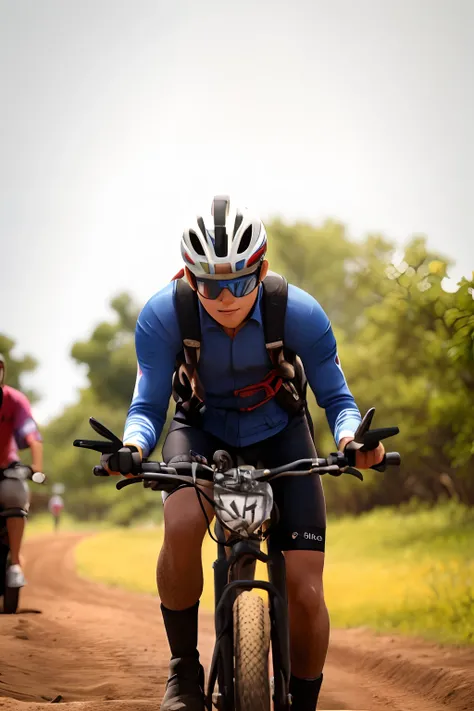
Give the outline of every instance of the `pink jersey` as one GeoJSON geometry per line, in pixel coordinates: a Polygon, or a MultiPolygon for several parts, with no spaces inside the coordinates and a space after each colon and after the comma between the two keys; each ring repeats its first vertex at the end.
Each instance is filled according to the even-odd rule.
{"type": "Polygon", "coordinates": [[[25,395],[6,384],[3,388],[3,401],[0,410],[0,469],[5,468],[11,463],[19,460],[18,450],[28,448],[26,438],[32,434],[36,440],[41,441],[41,437],[32,415],[30,403],[25,395]]]}
{"type": "Polygon", "coordinates": [[[50,499],[48,503],[48,509],[50,513],[56,516],[60,514],[64,507],[64,502],[61,496],[57,495],[53,495],[50,499]]]}

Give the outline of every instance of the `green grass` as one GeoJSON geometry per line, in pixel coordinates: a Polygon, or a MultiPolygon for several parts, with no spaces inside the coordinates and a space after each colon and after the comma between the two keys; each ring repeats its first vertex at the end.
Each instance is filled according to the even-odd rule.
{"type": "Polygon", "coordinates": [[[133,591],[145,593],[156,593],[155,573],[157,557],[162,541],[162,528],[155,527],[139,529],[117,528],[104,531],[95,536],[82,540],[75,549],[77,571],[83,576],[115,586],[119,586],[133,591]]]}
{"type": "MultiPolygon", "coordinates": [[[[25,532],[25,541],[35,536],[54,532],[52,516],[47,513],[33,514],[27,520],[25,532]]],[[[96,522],[79,522],[68,514],[64,514],[61,518],[60,527],[60,531],[95,531],[107,527],[108,523],[96,522]]]]}
{"type": "MultiPolygon", "coordinates": [[[[80,574],[88,578],[137,592],[156,594],[155,572],[157,559],[163,538],[163,527],[148,527],[137,529],[116,528],[99,533],[80,542],[75,551],[77,569],[80,574]]],[[[203,549],[204,591],[201,600],[202,606],[209,610],[213,610],[214,598],[212,564],[216,556],[216,545],[210,538],[206,537],[203,549]]],[[[258,576],[262,578],[265,574],[264,565],[257,563],[258,576]]]]}
{"type": "Polygon", "coordinates": [[[366,625],[380,631],[394,631],[406,634],[418,634],[441,642],[474,643],[474,512],[457,505],[444,505],[435,509],[406,513],[392,509],[380,509],[357,519],[345,518],[329,526],[325,587],[333,625],[346,627],[366,625]]]}
{"type": "MultiPolygon", "coordinates": [[[[368,626],[377,631],[419,635],[442,642],[474,644],[474,512],[452,503],[431,510],[423,509],[413,512],[390,509],[381,509],[357,518],[347,517],[329,522],[325,577],[325,593],[333,625],[341,627],[368,626]]],[[[81,542],[75,551],[79,573],[87,577],[136,591],[155,594],[155,566],[162,539],[162,528],[143,529],[115,529],[102,532],[81,542]]],[[[210,610],[213,605],[212,562],[215,556],[215,544],[206,538],[203,553],[205,588],[201,604],[210,610]]],[[[260,567],[259,576],[264,576],[260,567]]]]}

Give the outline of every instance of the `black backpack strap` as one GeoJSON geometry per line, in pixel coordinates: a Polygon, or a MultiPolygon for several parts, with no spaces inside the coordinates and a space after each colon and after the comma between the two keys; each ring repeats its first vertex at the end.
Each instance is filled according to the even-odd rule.
{"type": "Polygon", "coordinates": [[[201,329],[198,298],[196,293],[184,279],[178,279],[176,284],[175,305],[183,347],[183,354],[178,358],[173,383],[173,397],[182,403],[182,407],[187,410],[196,409],[203,403],[205,395],[203,387],[198,375],[197,370],[200,355],[201,339],[201,329]]]}
{"type": "Polygon", "coordinates": [[[262,283],[263,288],[262,303],[262,316],[266,349],[275,368],[283,378],[290,380],[296,376],[294,366],[285,359],[284,348],[284,339],[285,323],[288,293],[288,282],[283,276],[270,271],[262,283]]]}
{"type": "Polygon", "coordinates": [[[278,403],[291,414],[303,411],[306,416],[311,435],[314,442],[314,430],[306,399],[306,378],[303,365],[298,356],[286,347],[284,341],[285,323],[288,295],[288,283],[283,276],[270,272],[263,282],[262,315],[266,348],[276,372],[285,380],[275,396],[278,403]]]}
{"type": "Polygon", "coordinates": [[[273,272],[269,272],[262,283],[263,288],[262,305],[262,315],[266,348],[271,350],[284,347],[284,332],[288,293],[288,283],[284,277],[273,272]]]}
{"type": "Polygon", "coordinates": [[[184,279],[178,279],[176,286],[175,302],[179,326],[182,340],[184,345],[190,348],[199,349],[201,344],[201,330],[198,299],[196,293],[184,279]]]}

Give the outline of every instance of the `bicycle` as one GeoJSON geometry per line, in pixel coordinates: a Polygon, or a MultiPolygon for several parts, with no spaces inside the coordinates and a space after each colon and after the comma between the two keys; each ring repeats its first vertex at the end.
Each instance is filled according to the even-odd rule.
{"type": "MultiPolygon", "coordinates": [[[[141,481],[145,487],[170,493],[180,484],[195,488],[211,536],[217,543],[217,558],[214,564],[215,620],[216,641],[210,669],[205,701],[208,711],[214,706],[220,711],[270,711],[272,696],[274,711],[290,711],[291,699],[289,694],[290,664],[285,565],[283,553],[272,546],[270,534],[272,525],[278,517],[269,481],[284,476],[301,476],[317,473],[337,476],[346,473],[363,480],[363,476],[354,466],[356,449],[374,450],[382,440],[399,433],[398,427],[369,430],[375,408],[367,412],[346,451],[330,454],[328,458],[301,459],[274,469],[255,468],[241,463],[234,466],[229,454],[223,450],[215,452],[212,466],[196,462],[185,462],[168,465],[144,460],[134,473],[135,477],[118,481],[115,487],[119,490],[141,481]],[[215,539],[210,530],[210,523],[203,505],[203,498],[212,503],[216,512],[215,539]],[[255,568],[258,559],[267,565],[269,581],[255,580],[255,568]],[[260,596],[252,595],[250,590],[264,590],[268,596],[268,607],[260,596]],[[269,680],[269,648],[272,652],[273,680],[272,691],[269,680]],[[213,483],[213,500],[201,487],[213,483]],[[268,538],[268,554],[261,552],[261,543],[268,538]]],[[[108,441],[75,440],[74,445],[107,454],[122,448],[122,441],[95,419],[90,417],[91,428],[108,441]]],[[[383,461],[372,468],[382,472],[389,466],[401,464],[400,454],[393,452],[386,454],[383,461]]],[[[108,472],[99,465],[92,470],[96,476],[108,476],[108,472]]]]}
{"type": "MultiPolygon", "coordinates": [[[[0,598],[3,597],[3,614],[16,614],[18,607],[21,588],[13,588],[8,586],[7,581],[7,571],[11,563],[10,552],[6,523],[6,519],[11,515],[20,516],[27,518],[28,512],[22,509],[12,509],[7,511],[0,509],[0,598]]],[[[30,480],[40,484],[44,482],[46,478],[43,473],[34,473],[30,467],[25,465],[17,464],[0,471],[0,478],[11,479],[16,479],[22,481],[30,480]]]]}

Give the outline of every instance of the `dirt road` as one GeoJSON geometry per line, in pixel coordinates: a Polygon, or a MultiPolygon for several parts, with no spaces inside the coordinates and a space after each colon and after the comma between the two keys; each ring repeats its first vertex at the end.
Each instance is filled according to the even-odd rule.
{"type": "MultiPolygon", "coordinates": [[[[167,673],[168,651],[156,598],[111,589],[79,578],[74,571],[74,547],[80,537],[74,534],[31,540],[26,547],[28,585],[22,594],[20,615],[0,617],[0,711],[44,711],[44,704],[60,697],[61,707],[76,711],[158,711],[167,673]]],[[[377,637],[364,630],[341,631],[334,630],[332,637],[320,705],[321,709],[349,709],[371,711],[467,711],[474,710],[474,649],[443,648],[411,640],[388,637],[377,637]]],[[[202,613],[200,644],[204,661],[208,665],[213,642],[212,618],[202,613]]]]}

